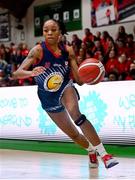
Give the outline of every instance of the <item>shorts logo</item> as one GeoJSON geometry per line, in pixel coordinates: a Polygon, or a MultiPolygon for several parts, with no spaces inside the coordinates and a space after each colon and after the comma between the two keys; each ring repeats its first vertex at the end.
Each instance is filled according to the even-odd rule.
{"type": "Polygon", "coordinates": [[[52,92],[55,92],[59,90],[61,86],[61,85],[63,82],[63,77],[61,73],[59,72],[54,72],[56,73],[51,73],[51,74],[47,76],[44,82],[44,86],[45,90],[52,92]]]}

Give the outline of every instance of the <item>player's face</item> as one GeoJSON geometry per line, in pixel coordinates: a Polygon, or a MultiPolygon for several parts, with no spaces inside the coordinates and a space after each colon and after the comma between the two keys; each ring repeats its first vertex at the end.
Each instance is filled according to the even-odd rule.
{"type": "Polygon", "coordinates": [[[45,22],[43,26],[43,34],[45,38],[46,41],[50,44],[52,44],[57,43],[60,35],[60,32],[58,24],[52,20],[49,20],[45,22]]]}

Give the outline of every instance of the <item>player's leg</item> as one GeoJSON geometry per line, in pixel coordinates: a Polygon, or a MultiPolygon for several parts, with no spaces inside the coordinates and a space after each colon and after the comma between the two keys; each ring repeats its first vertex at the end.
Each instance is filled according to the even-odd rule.
{"type": "Polygon", "coordinates": [[[82,147],[86,149],[88,148],[89,144],[89,143],[86,138],[82,135],[74,125],[69,116],[66,110],[63,111],[58,113],[49,113],[48,111],[48,114],[58,127],[66,134],[76,143],[80,145],[82,147]]]}
{"type": "MultiPolygon", "coordinates": [[[[88,151],[89,161],[89,167],[92,168],[97,168],[99,164],[98,163],[97,153],[90,142],[89,143],[89,147],[85,149],[88,151]]],[[[74,108],[72,107],[69,105],[69,106],[65,103],[63,102],[66,101],[66,97],[61,99],[64,99],[62,101],[64,105],[68,111],[69,115],[70,113],[70,109],[67,107],[74,108]]],[[[77,99],[75,101],[77,100],[78,101],[79,96],[78,98],[79,95],[76,89],[74,88],[76,93],[74,94],[78,96],[76,96],[77,99]]],[[[78,116],[81,115],[79,111],[78,116]]],[[[75,103],[71,103],[72,105],[75,103]]],[[[81,143],[80,141],[79,144],[81,143]]]]}
{"type": "Polygon", "coordinates": [[[78,144],[89,152],[89,158],[90,162],[89,163],[89,167],[94,168],[98,167],[98,164],[97,155],[95,151],[94,152],[91,145],[84,136],[84,135],[81,134],[75,126],[71,120],[67,112],[65,111],[62,112],[58,113],[48,113],[48,114],[51,118],[61,130],[69,136],[74,142],[78,144]]]}
{"type": "MultiPolygon", "coordinates": [[[[62,103],[63,103],[67,110],[74,122],[78,119],[79,119],[82,114],[81,113],[79,109],[78,101],[77,96],[77,95],[74,88],[72,87],[68,87],[64,92],[62,99],[62,103]]],[[[95,146],[101,143],[100,139],[95,130],[95,129],[92,124],[88,121],[84,121],[81,125],[82,126],[78,126],[80,127],[82,131],[85,136],[89,141],[90,142],[91,142],[93,146],[95,146]]]]}
{"type": "Polygon", "coordinates": [[[109,168],[119,163],[112,157],[112,156],[107,153],[98,135],[95,130],[95,129],[91,123],[86,119],[85,115],[83,115],[80,113],[77,96],[74,88],[72,87],[68,87],[65,91],[62,100],[62,102],[67,109],[70,115],[74,121],[76,125],[78,125],[82,131],[85,136],[88,140],[93,145],[94,149],[98,152],[105,164],[106,168],[109,168]]]}

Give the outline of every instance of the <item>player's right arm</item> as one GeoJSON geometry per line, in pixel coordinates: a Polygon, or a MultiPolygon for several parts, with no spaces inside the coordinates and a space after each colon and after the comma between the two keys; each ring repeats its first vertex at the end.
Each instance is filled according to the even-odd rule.
{"type": "Polygon", "coordinates": [[[33,69],[34,70],[29,70],[29,67],[35,63],[39,60],[41,59],[42,55],[42,49],[40,45],[36,45],[38,46],[33,47],[30,51],[28,55],[24,60],[17,70],[14,73],[13,71],[12,77],[15,79],[22,79],[36,76],[40,74],[44,71],[44,67],[40,66],[33,69]]]}

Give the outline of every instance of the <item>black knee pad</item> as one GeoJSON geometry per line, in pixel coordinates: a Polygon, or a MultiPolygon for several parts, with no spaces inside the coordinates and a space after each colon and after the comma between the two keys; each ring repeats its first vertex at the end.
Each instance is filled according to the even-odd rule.
{"type": "Polygon", "coordinates": [[[87,120],[85,115],[82,114],[76,121],[75,119],[75,124],[78,126],[82,125],[86,120],[87,120]]]}

